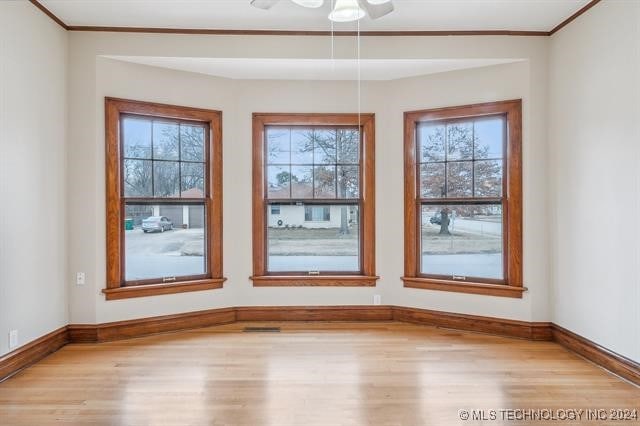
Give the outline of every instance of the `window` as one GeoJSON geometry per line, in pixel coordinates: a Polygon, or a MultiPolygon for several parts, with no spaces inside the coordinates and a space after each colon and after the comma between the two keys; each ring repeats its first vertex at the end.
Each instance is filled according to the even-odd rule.
{"type": "Polygon", "coordinates": [[[342,286],[375,285],[374,234],[374,116],[370,114],[310,114],[254,114],[254,175],[253,214],[254,286],[300,285],[337,285],[342,286]],[[279,212],[279,216],[267,215],[275,209],[279,212]]]}
{"type": "Polygon", "coordinates": [[[524,290],[522,280],[521,100],[456,107],[405,113],[405,275],[403,279],[407,287],[421,288],[521,298],[524,290]]]}
{"type": "Polygon", "coordinates": [[[305,221],[323,221],[330,222],[331,218],[330,211],[330,207],[324,206],[305,206],[305,221]]]}
{"type": "Polygon", "coordinates": [[[107,211],[107,287],[104,291],[108,300],[217,288],[221,287],[224,280],[221,270],[221,113],[214,111],[105,98],[107,161],[106,173],[107,211]]]}

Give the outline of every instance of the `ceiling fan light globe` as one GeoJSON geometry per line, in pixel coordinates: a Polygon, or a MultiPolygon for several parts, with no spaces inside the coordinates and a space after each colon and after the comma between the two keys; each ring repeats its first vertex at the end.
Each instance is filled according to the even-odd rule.
{"type": "Polygon", "coordinates": [[[388,3],[392,0],[366,0],[369,4],[376,5],[385,4],[383,3],[388,3]]]}
{"type": "Polygon", "coordinates": [[[295,3],[301,6],[309,8],[318,8],[322,6],[323,6],[324,0],[291,0],[295,3]]]}
{"type": "Polygon", "coordinates": [[[331,12],[328,17],[331,21],[338,22],[349,22],[356,21],[362,18],[366,15],[365,11],[360,7],[357,0],[336,0],[334,8],[331,12]]]}

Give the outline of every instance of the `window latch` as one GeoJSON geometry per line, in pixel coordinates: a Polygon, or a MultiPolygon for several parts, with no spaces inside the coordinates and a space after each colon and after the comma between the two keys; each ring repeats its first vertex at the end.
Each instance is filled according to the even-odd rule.
{"type": "Polygon", "coordinates": [[[164,277],[163,280],[163,282],[169,282],[176,281],[176,277],[164,277]]]}
{"type": "Polygon", "coordinates": [[[461,276],[453,275],[452,278],[454,280],[459,280],[466,281],[466,277],[465,276],[461,276]]]}
{"type": "Polygon", "coordinates": [[[308,275],[317,276],[321,275],[320,274],[320,272],[318,271],[310,271],[309,270],[308,275]]]}

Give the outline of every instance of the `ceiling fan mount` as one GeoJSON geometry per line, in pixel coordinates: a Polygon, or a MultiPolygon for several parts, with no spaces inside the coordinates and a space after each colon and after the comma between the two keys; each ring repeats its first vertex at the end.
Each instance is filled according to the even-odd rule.
{"type": "MultiPolygon", "coordinates": [[[[328,17],[331,21],[338,22],[347,22],[356,21],[367,15],[372,19],[377,19],[390,13],[394,10],[393,0],[333,0],[333,8],[328,17]]],[[[294,4],[309,8],[320,8],[326,3],[331,3],[332,0],[291,0],[294,4]]],[[[251,5],[258,8],[268,10],[281,0],[250,0],[251,5]]]]}

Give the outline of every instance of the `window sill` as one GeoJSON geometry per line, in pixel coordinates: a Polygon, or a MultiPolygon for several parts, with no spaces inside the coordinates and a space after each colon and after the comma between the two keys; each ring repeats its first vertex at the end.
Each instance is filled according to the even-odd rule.
{"type": "Polygon", "coordinates": [[[440,291],[444,291],[495,296],[499,297],[522,298],[523,292],[527,291],[527,287],[522,287],[499,284],[478,283],[436,279],[415,277],[402,277],[405,287],[440,291]]]}
{"type": "Polygon", "coordinates": [[[167,284],[153,284],[147,285],[112,288],[103,289],[102,292],[105,294],[106,300],[115,300],[131,298],[152,296],[187,292],[208,290],[222,288],[226,278],[216,278],[214,279],[208,279],[167,284]]]}
{"type": "Polygon", "coordinates": [[[311,287],[315,286],[319,287],[326,286],[346,287],[369,286],[375,286],[379,276],[348,275],[334,276],[307,276],[269,275],[267,276],[254,276],[250,277],[253,282],[254,287],[268,287],[291,286],[311,287]]]}

